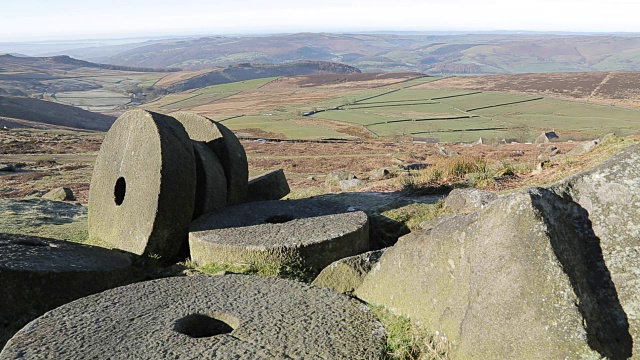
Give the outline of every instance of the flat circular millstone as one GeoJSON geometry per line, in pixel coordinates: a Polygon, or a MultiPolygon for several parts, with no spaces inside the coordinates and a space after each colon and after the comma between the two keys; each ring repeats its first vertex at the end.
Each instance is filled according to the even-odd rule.
{"type": "Polygon", "coordinates": [[[367,215],[362,211],[345,212],[342,206],[327,202],[310,199],[303,200],[265,201],[242,204],[227,208],[221,211],[204,215],[192,222],[189,235],[189,243],[191,259],[201,266],[212,263],[232,265],[249,264],[279,269],[296,269],[309,276],[315,276],[326,266],[337,260],[369,251],[369,232],[367,215]]]}
{"type": "Polygon", "coordinates": [[[242,203],[246,201],[248,186],[248,163],[245,151],[242,145],[233,132],[221,124],[204,116],[198,114],[186,112],[176,112],[169,115],[180,121],[193,141],[194,140],[206,142],[218,157],[222,164],[227,180],[227,205],[233,205],[242,203]]]}
{"type": "Polygon", "coordinates": [[[100,358],[125,359],[381,359],[384,353],[385,335],[384,329],[364,304],[335,292],[294,281],[270,277],[239,275],[175,277],[139,283],[114,289],[73,302],[49,312],[26,326],[12,338],[0,354],[0,359],[35,358],[78,359],[100,358]]]}
{"type": "Polygon", "coordinates": [[[129,256],[118,252],[91,246],[39,237],[10,234],[0,234],[0,348],[2,348],[7,340],[28,322],[54,308],[82,297],[131,282],[135,276],[129,256]]]}
{"type": "Polygon", "coordinates": [[[195,159],[192,144],[185,130],[177,120],[167,116],[142,110],[132,110],[126,112],[118,118],[106,135],[95,163],[89,194],[88,223],[90,239],[140,255],[156,255],[165,260],[173,260],[185,243],[189,224],[193,214],[196,183],[195,159]]]}
{"type": "Polygon", "coordinates": [[[217,157],[209,147],[202,142],[196,141],[192,141],[196,163],[196,171],[197,175],[195,199],[194,218],[206,213],[226,207],[227,189],[227,183],[222,165],[217,157]]]}

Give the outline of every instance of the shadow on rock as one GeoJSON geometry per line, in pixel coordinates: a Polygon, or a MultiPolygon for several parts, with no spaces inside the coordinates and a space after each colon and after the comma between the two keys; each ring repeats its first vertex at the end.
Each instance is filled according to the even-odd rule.
{"type": "Polygon", "coordinates": [[[585,321],[588,345],[608,359],[626,359],[632,356],[633,339],[629,331],[628,319],[620,303],[616,289],[604,260],[599,238],[595,235],[587,211],[578,204],[569,198],[563,198],[546,189],[539,189],[539,193],[532,195],[533,204],[541,214],[547,227],[553,250],[567,275],[579,300],[578,308],[585,321]]]}

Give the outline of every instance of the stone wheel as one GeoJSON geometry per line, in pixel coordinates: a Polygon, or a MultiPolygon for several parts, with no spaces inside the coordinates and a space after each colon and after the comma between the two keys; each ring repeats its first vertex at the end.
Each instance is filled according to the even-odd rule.
{"type": "Polygon", "coordinates": [[[227,181],[227,204],[228,206],[242,203],[246,201],[248,188],[248,164],[246,154],[243,147],[233,132],[221,124],[201,115],[187,112],[176,112],[169,115],[182,123],[192,140],[201,141],[205,142],[214,152],[222,164],[227,181]]]}
{"type": "Polygon", "coordinates": [[[156,255],[166,260],[172,260],[185,244],[189,224],[193,214],[196,182],[195,160],[191,141],[179,122],[168,116],[142,110],[131,110],[119,117],[106,135],[95,163],[89,194],[88,224],[91,240],[140,255],[156,255]]]}

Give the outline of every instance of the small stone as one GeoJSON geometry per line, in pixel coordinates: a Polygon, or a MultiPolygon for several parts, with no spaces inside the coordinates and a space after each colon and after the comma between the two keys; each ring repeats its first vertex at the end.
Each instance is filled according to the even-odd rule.
{"type": "Polygon", "coordinates": [[[324,287],[343,294],[351,295],[362,283],[366,275],[378,261],[386,249],[380,249],[382,250],[372,251],[342,259],[334,262],[322,270],[320,274],[315,279],[312,284],[320,287],[324,287]]]}
{"type": "Polygon", "coordinates": [[[391,174],[389,170],[390,169],[384,168],[373,171],[370,175],[368,179],[374,181],[378,181],[386,179],[391,177],[391,174]]]}
{"type": "Polygon", "coordinates": [[[48,192],[43,195],[42,194],[42,198],[49,200],[58,201],[74,201],[75,197],[72,190],[66,187],[59,187],[48,192]]]}
{"type": "Polygon", "coordinates": [[[328,186],[339,185],[340,180],[349,180],[356,179],[356,176],[352,173],[346,171],[342,171],[341,170],[337,171],[334,171],[328,174],[325,179],[325,185],[328,186]]]}
{"type": "Polygon", "coordinates": [[[364,184],[363,180],[357,179],[353,179],[349,180],[341,180],[339,183],[341,190],[344,191],[352,189],[360,186],[364,184]]]}

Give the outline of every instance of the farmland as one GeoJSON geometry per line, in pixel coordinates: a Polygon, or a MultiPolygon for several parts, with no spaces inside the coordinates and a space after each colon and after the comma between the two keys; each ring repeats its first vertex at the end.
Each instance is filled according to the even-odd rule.
{"type": "MultiPolygon", "coordinates": [[[[523,142],[533,141],[540,132],[555,130],[563,139],[584,139],[610,132],[626,135],[640,133],[640,111],[611,106],[604,106],[596,102],[586,102],[581,98],[568,99],[548,96],[544,91],[537,92],[525,87],[519,92],[508,89],[487,91],[476,86],[449,86],[466,79],[419,77],[414,74],[387,74],[382,78],[361,74],[348,75],[312,75],[293,77],[261,79],[207,87],[192,91],[169,95],[144,106],[149,109],[164,112],[180,110],[193,111],[223,122],[229,128],[248,138],[297,139],[305,140],[322,139],[354,139],[369,140],[391,138],[425,137],[444,142],[473,142],[481,138],[495,143],[503,139],[516,139],[523,142]]],[[[579,81],[602,82],[605,75],[590,80],[587,76],[579,81]]],[[[586,96],[594,91],[582,90],[586,96]]],[[[572,86],[568,80],[564,87],[572,86]]]]}

